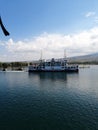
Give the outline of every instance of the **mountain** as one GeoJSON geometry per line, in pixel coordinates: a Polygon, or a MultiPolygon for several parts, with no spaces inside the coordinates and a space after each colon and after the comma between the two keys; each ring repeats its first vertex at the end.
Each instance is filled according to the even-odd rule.
{"type": "Polygon", "coordinates": [[[84,62],[89,63],[98,63],[98,53],[93,53],[95,54],[92,54],[81,56],[70,57],[66,59],[70,62],[75,62],[86,63],[84,62]]]}

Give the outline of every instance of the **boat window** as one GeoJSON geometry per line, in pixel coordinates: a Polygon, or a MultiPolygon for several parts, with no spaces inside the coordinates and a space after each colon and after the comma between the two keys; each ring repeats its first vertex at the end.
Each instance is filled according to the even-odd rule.
{"type": "Polygon", "coordinates": [[[46,62],[45,65],[46,66],[50,66],[52,64],[50,62],[46,62]]]}
{"type": "Polygon", "coordinates": [[[62,66],[66,65],[64,64],[66,63],[62,62],[62,66]]]}
{"type": "Polygon", "coordinates": [[[53,65],[57,66],[61,66],[61,63],[59,62],[55,62],[55,64],[53,65]]]}

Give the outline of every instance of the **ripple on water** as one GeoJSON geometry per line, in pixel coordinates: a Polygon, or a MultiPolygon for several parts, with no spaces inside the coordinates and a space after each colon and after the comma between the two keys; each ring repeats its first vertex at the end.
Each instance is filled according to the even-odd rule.
{"type": "Polygon", "coordinates": [[[0,73],[0,114],[0,129],[2,130],[7,129],[35,129],[50,130],[54,129],[59,130],[97,130],[98,128],[98,98],[97,91],[98,93],[97,80],[97,74],[95,70],[92,74],[92,70],[84,70],[86,71],[81,70],[78,74],[64,74],[60,73],[52,74],[29,74],[25,72],[15,73],[17,72],[0,73]],[[92,83],[90,86],[91,81],[92,79],[92,83]],[[92,76],[89,75],[94,75],[92,76]],[[95,78],[93,79],[90,78],[95,78]]]}

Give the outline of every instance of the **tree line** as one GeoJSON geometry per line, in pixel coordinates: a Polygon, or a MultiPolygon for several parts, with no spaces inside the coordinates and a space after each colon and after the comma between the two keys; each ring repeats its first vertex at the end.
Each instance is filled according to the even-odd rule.
{"type": "Polygon", "coordinates": [[[27,62],[0,62],[0,68],[5,68],[5,69],[10,67],[11,68],[15,68],[13,67],[20,68],[28,66],[28,63],[27,62]]]}

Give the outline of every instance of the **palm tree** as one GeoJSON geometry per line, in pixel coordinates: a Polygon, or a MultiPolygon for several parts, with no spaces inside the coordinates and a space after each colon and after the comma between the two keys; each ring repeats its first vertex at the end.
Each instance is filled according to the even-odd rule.
{"type": "Polygon", "coordinates": [[[2,30],[5,35],[6,36],[11,35],[9,33],[4,26],[0,15],[0,25],[2,29],[2,30]]]}

